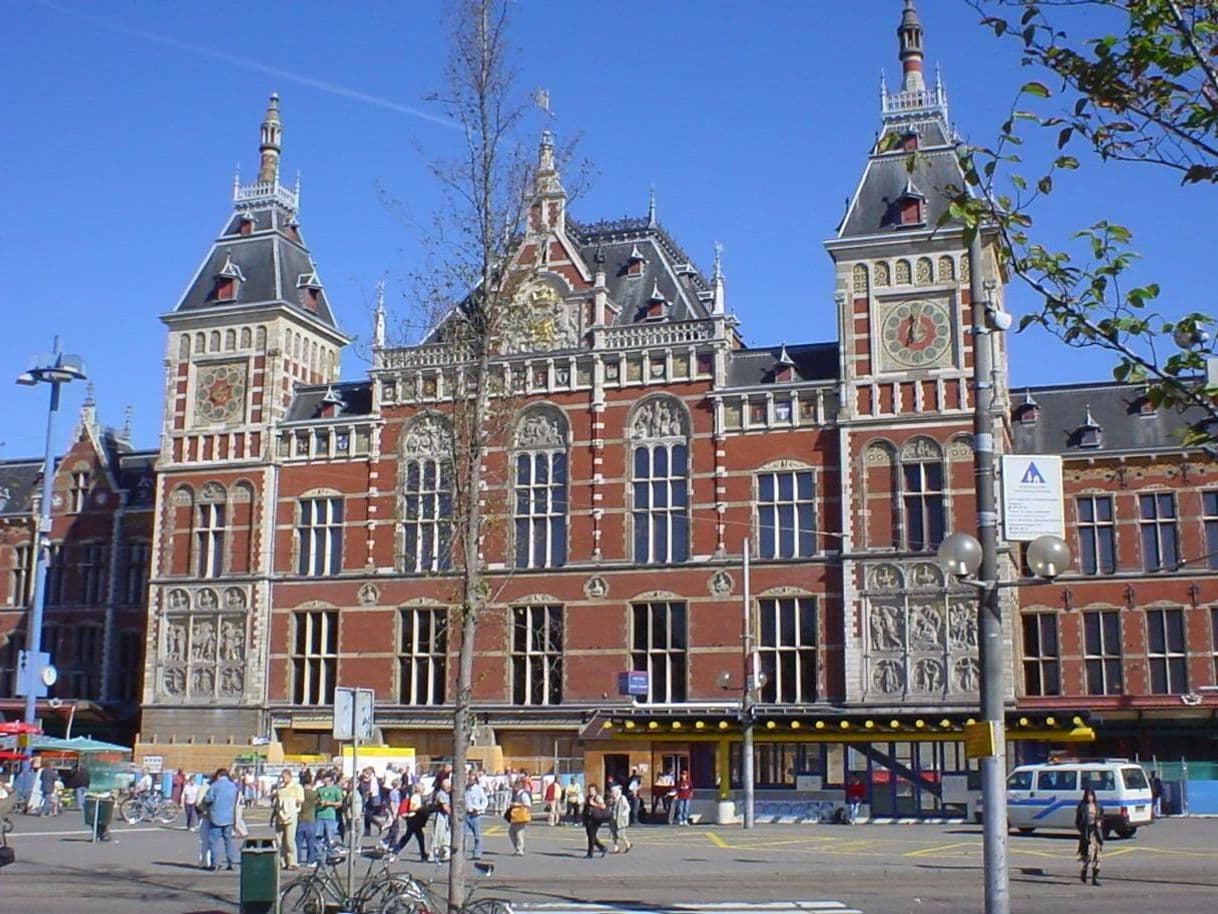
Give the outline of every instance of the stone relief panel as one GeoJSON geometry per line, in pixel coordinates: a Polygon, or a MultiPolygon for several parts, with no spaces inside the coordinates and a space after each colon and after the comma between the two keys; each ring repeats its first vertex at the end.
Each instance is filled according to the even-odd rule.
{"type": "Polygon", "coordinates": [[[164,697],[186,703],[240,700],[245,694],[246,663],[249,650],[248,617],[249,593],[242,587],[228,587],[223,592],[223,605],[220,593],[208,586],[194,589],[176,588],[169,591],[166,598],[167,609],[160,652],[161,666],[159,690],[164,697]]]}
{"type": "Polygon", "coordinates": [[[962,700],[976,695],[979,669],[975,598],[971,592],[956,591],[935,562],[922,561],[876,563],[865,571],[864,612],[863,685],[865,696],[886,701],[919,703],[962,700]]]}

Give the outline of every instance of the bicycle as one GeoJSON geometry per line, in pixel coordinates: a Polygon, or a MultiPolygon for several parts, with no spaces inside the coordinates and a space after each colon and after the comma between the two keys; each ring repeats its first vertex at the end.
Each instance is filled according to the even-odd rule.
{"type": "Polygon", "coordinates": [[[396,858],[382,853],[363,854],[369,858],[369,864],[357,887],[348,896],[345,875],[338,872],[338,867],[346,863],[346,856],[340,854],[330,855],[317,865],[314,871],[291,882],[280,891],[279,901],[281,914],[321,914],[336,907],[351,914],[382,914],[387,904],[398,895],[414,891],[410,877],[394,875],[389,868],[396,858]],[[377,860],[381,861],[380,867],[374,866],[377,860]]]}
{"type": "MultiPolygon", "coordinates": [[[[434,878],[424,883],[406,875],[402,881],[409,881],[409,890],[397,893],[387,898],[379,914],[448,914],[449,909],[447,896],[431,888],[434,878]]],[[[478,888],[477,883],[470,890],[460,910],[462,914],[514,914],[514,908],[508,900],[497,898],[482,898],[470,901],[478,888]]],[[[492,875],[495,869],[494,864],[475,861],[474,866],[479,879],[492,875]]]]}
{"type": "Polygon", "coordinates": [[[145,822],[154,822],[164,825],[172,825],[181,814],[181,807],[171,799],[149,792],[128,794],[122,801],[119,808],[120,815],[127,824],[135,824],[145,822]]]}

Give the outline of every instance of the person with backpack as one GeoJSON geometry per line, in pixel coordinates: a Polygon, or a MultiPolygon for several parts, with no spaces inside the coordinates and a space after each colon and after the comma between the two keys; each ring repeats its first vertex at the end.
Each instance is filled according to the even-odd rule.
{"type": "Polygon", "coordinates": [[[428,858],[425,847],[425,827],[430,814],[430,809],[424,799],[424,788],[422,783],[416,782],[411,793],[403,798],[398,810],[399,819],[404,822],[404,828],[393,849],[393,854],[400,854],[412,837],[416,839],[419,852],[420,861],[426,862],[428,858]]]}
{"type": "Polygon", "coordinates": [[[607,847],[599,839],[598,834],[600,827],[609,821],[610,813],[604,798],[596,784],[588,784],[583,813],[587,844],[586,858],[590,860],[593,856],[593,849],[598,850],[603,858],[607,852],[607,847]]]}

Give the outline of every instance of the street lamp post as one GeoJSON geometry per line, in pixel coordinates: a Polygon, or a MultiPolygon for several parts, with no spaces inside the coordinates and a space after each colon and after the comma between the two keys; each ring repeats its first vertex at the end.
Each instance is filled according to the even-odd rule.
{"type": "MultiPolygon", "coordinates": [[[[47,686],[47,678],[53,678],[53,668],[40,662],[42,629],[46,600],[50,545],[52,491],[54,475],[54,425],[60,402],[60,388],[62,384],[86,378],[83,362],[79,356],[62,353],[59,339],[56,335],[52,353],[36,355],[31,367],[15,379],[18,384],[31,387],[41,383],[50,384],[50,397],[47,417],[40,505],[37,532],[35,597],[26,632],[25,695],[24,722],[32,725],[36,717],[36,703],[40,685],[47,686]],[[51,669],[51,677],[45,675],[51,669]]],[[[27,753],[23,764],[26,769],[31,767],[32,753],[27,753]]]]}
{"type": "MultiPolygon", "coordinates": [[[[982,722],[990,730],[988,751],[980,760],[983,809],[984,914],[1009,914],[1010,907],[1007,859],[1007,822],[1005,796],[1005,658],[998,575],[998,513],[995,484],[993,332],[1009,329],[1012,319],[988,297],[993,285],[984,282],[981,230],[977,231],[970,242],[969,250],[973,348],[975,487],[978,538],[957,532],[946,537],[938,550],[939,563],[954,576],[978,588],[978,625],[982,722]]],[[[1058,537],[1039,537],[1028,549],[1028,563],[1039,578],[1054,578],[1070,563],[1069,550],[1058,537]]]]}

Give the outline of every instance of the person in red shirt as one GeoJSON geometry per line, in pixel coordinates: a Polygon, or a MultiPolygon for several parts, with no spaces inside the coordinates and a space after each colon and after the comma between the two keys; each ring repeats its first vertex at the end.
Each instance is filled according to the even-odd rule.
{"type": "Polygon", "coordinates": [[[862,803],[866,795],[866,788],[857,777],[850,776],[846,789],[846,799],[848,804],[847,817],[847,824],[855,824],[862,803]]]}
{"type": "Polygon", "coordinates": [[[693,794],[692,784],[688,770],[682,770],[676,784],[676,810],[674,821],[679,826],[686,826],[690,825],[689,814],[690,804],[693,794]]]}

